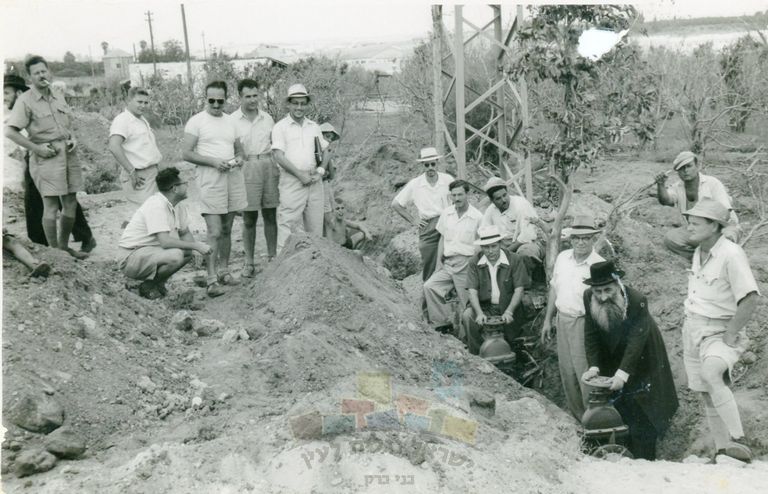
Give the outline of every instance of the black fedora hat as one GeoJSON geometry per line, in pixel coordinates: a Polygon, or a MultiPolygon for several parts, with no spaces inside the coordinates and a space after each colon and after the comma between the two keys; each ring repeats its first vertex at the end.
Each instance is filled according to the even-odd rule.
{"type": "Polygon", "coordinates": [[[625,272],[615,269],[614,261],[604,261],[595,263],[590,266],[590,278],[584,280],[584,284],[595,286],[605,285],[611,283],[624,276],[625,272]]]}
{"type": "Polygon", "coordinates": [[[18,75],[12,74],[4,75],[4,87],[7,86],[23,91],[25,91],[29,89],[24,79],[18,75]]]}

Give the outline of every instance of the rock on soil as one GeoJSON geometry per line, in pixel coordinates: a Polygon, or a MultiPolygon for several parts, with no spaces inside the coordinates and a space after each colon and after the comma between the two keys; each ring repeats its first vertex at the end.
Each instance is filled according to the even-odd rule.
{"type": "Polygon", "coordinates": [[[45,446],[46,450],[60,458],[69,459],[74,459],[78,458],[85,452],[86,448],[84,440],[77,434],[67,428],[62,427],[50,434],[45,439],[45,446]]]}
{"type": "Polygon", "coordinates": [[[411,228],[400,233],[392,239],[386,249],[383,264],[385,268],[389,270],[394,279],[401,280],[415,273],[421,273],[421,259],[418,247],[418,232],[416,228],[411,228]]]}
{"type": "Polygon", "coordinates": [[[57,464],[57,459],[54,455],[47,451],[41,450],[33,450],[22,453],[18,456],[15,462],[15,471],[18,477],[23,477],[50,470],[57,464]]]}
{"type": "Polygon", "coordinates": [[[28,394],[23,396],[14,403],[8,408],[8,413],[12,422],[22,428],[34,432],[48,433],[59,427],[63,424],[65,414],[64,409],[60,403],[54,399],[44,394],[40,394],[32,395],[28,394]]]}

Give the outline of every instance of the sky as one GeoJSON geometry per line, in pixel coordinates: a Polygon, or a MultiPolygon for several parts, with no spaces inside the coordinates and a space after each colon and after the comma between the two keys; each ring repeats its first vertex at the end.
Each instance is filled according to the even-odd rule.
{"type": "MultiPolygon", "coordinates": [[[[298,45],[304,49],[325,44],[400,40],[415,37],[426,37],[431,27],[431,17],[428,0],[395,1],[367,0],[316,0],[311,2],[294,0],[184,0],[191,54],[202,54],[204,33],[206,45],[215,47],[237,45],[254,47],[259,44],[298,45]]],[[[102,41],[130,53],[140,40],[150,41],[145,12],[151,10],[156,47],[169,38],[183,41],[180,0],[0,0],[0,24],[2,55],[7,58],[17,58],[33,52],[59,61],[66,51],[72,51],[80,59],[92,54],[95,59],[100,59],[102,41]]],[[[647,19],[659,18],[740,15],[768,9],[768,0],[641,0],[635,3],[647,19]]],[[[465,0],[465,16],[479,24],[490,19],[490,10],[483,1],[465,0]]],[[[444,7],[445,23],[452,29],[452,6],[444,7]]],[[[503,3],[505,20],[514,13],[514,4],[503,3]]]]}

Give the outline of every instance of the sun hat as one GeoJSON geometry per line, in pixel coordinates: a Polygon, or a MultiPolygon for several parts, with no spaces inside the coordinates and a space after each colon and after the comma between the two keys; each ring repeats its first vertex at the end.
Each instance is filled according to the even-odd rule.
{"type": "Polygon", "coordinates": [[[590,266],[590,278],[586,279],[583,283],[592,286],[599,286],[608,284],[616,281],[624,276],[624,272],[616,269],[613,261],[604,261],[595,263],[590,266]]]}
{"type": "Polygon", "coordinates": [[[592,215],[586,214],[574,216],[571,226],[563,229],[563,234],[568,237],[575,235],[584,235],[601,233],[601,230],[597,229],[595,221],[592,215]]]}
{"type": "Polygon", "coordinates": [[[474,241],[474,245],[482,246],[483,245],[488,245],[496,243],[500,241],[506,237],[499,229],[499,227],[495,225],[490,225],[486,226],[479,226],[478,231],[479,240],[474,241]]]}
{"type": "Polygon", "coordinates": [[[489,195],[499,188],[508,188],[506,183],[503,179],[493,176],[495,177],[490,177],[486,183],[483,188],[485,193],[489,195]]]}
{"type": "Polygon", "coordinates": [[[21,77],[17,75],[13,74],[8,74],[4,76],[4,86],[12,87],[18,90],[25,91],[29,89],[29,88],[26,84],[25,80],[21,77]]]}
{"type": "Polygon", "coordinates": [[[305,97],[309,100],[311,100],[311,97],[306,88],[303,84],[294,84],[289,87],[287,93],[286,100],[290,100],[292,98],[297,97],[305,97]]]}
{"type": "Polygon", "coordinates": [[[328,123],[330,122],[326,122],[320,125],[320,129],[321,133],[331,133],[335,134],[336,138],[340,138],[340,134],[336,131],[332,124],[328,123]]]}
{"type": "Polygon", "coordinates": [[[723,205],[717,201],[707,198],[702,198],[691,208],[683,213],[686,216],[695,216],[710,219],[717,222],[723,226],[728,226],[730,215],[730,211],[723,205]]]}
{"type": "Polygon", "coordinates": [[[427,162],[436,161],[440,158],[442,158],[442,156],[438,154],[436,148],[432,147],[425,147],[420,150],[419,159],[416,160],[419,162],[427,162]]]}
{"type": "Polygon", "coordinates": [[[676,171],[683,166],[693,161],[697,160],[697,156],[693,152],[689,151],[684,151],[679,153],[673,162],[673,170],[676,171]]]}

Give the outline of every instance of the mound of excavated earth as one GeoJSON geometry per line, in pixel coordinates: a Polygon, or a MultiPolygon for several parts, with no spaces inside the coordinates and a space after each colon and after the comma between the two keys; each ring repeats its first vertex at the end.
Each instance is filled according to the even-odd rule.
{"type": "MultiPolygon", "coordinates": [[[[22,491],[25,482],[37,492],[346,492],[570,492],[558,476],[580,457],[576,422],[538,394],[524,388],[483,360],[467,354],[457,340],[436,333],[420,323],[413,301],[406,299],[398,284],[354,254],[326,241],[296,234],[279,258],[253,281],[206,305],[205,309],[174,314],[159,302],[147,302],[120,288],[111,269],[61,259],[61,272],[44,284],[21,287],[26,300],[6,302],[6,348],[4,409],[8,411],[26,390],[35,397],[57,398],[65,408],[64,424],[86,439],[88,451],[79,461],[63,460],[50,471],[4,483],[8,492],[22,491]]],[[[5,420],[14,431],[13,457],[45,448],[45,433],[25,431],[5,420]]]]}

